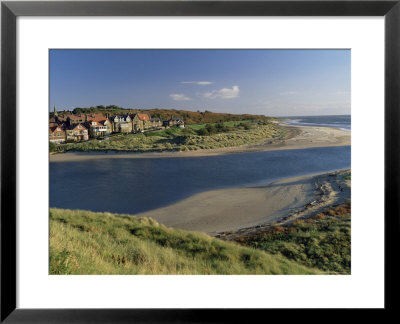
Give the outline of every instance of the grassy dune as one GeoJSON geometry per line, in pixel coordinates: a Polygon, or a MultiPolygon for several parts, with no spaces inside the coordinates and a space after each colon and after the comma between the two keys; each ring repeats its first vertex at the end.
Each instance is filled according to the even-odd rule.
{"type": "Polygon", "coordinates": [[[264,122],[254,123],[249,121],[240,123],[249,127],[241,127],[238,122],[226,122],[225,125],[231,128],[230,131],[203,136],[199,135],[196,131],[205,127],[206,124],[202,124],[190,126],[185,129],[174,127],[168,129],[141,134],[118,135],[104,141],[92,140],[87,142],[75,143],[70,143],[58,146],[57,150],[60,152],[69,151],[129,151],[137,152],[164,151],[185,151],[220,148],[237,146],[255,143],[270,139],[271,141],[285,137],[286,131],[281,128],[276,124],[264,122]]]}
{"type": "MultiPolygon", "coordinates": [[[[298,220],[288,226],[279,226],[268,228],[263,232],[258,233],[258,235],[245,236],[240,236],[234,239],[237,243],[263,250],[269,253],[282,255],[298,263],[308,267],[312,267],[341,274],[350,274],[351,270],[351,204],[347,203],[342,205],[332,208],[318,214],[312,218],[298,220]]],[[[346,176],[350,176],[349,172],[346,176]]]]}
{"type": "Polygon", "coordinates": [[[151,219],[134,217],[129,215],[124,215],[55,209],[50,209],[50,274],[57,274],[233,274],[321,274],[321,271],[298,264],[280,255],[272,255],[266,252],[213,238],[205,234],[168,228],[151,219]]]}

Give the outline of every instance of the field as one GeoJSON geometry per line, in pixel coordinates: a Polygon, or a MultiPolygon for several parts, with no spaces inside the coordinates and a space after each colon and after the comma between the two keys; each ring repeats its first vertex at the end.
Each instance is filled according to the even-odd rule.
{"type": "Polygon", "coordinates": [[[73,143],[69,143],[57,146],[53,145],[52,150],[56,152],[77,151],[131,151],[135,152],[184,151],[230,147],[256,143],[270,139],[272,141],[279,139],[283,139],[287,133],[279,125],[264,121],[230,121],[225,123],[191,125],[184,129],[176,127],[149,132],[143,134],[115,135],[107,140],[91,140],[87,142],[73,143]]]}
{"type": "Polygon", "coordinates": [[[323,274],[323,271],[296,263],[281,255],[273,255],[264,251],[217,239],[202,233],[170,229],[150,219],[124,215],[55,209],[50,209],[50,274],[57,274],[61,275],[70,274],[323,274]]]}

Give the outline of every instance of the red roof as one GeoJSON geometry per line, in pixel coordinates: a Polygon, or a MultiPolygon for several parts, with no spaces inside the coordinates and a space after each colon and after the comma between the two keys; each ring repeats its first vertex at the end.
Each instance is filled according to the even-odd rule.
{"type": "Polygon", "coordinates": [[[148,115],[146,114],[141,114],[139,113],[137,114],[140,120],[145,120],[149,121],[150,119],[148,115]]]}
{"type": "Polygon", "coordinates": [[[95,114],[87,114],[87,121],[94,121],[99,122],[105,120],[106,118],[102,113],[99,113],[95,114]]]}

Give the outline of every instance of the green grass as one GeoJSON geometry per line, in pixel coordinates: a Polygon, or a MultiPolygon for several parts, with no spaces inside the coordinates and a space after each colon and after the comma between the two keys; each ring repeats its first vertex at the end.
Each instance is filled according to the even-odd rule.
{"type": "Polygon", "coordinates": [[[56,209],[50,209],[50,274],[207,274],[320,274],[324,272],[295,263],[280,255],[272,255],[263,251],[213,238],[203,233],[175,230],[162,225],[151,219],[125,215],[56,209]]]}
{"type": "Polygon", "coordinates": [[[299,220],[288,226],[277,226],[257,235],[249,237],[238,237],[235,241],[246,246],[253,247],[274,254],[284,256],[291,260],[309,267],[317,268],[323,271],[329,271],[344,274],[350,274],[351,268],[351,207],[349,203],[328,210],[315,216],[316,217],[305,220],[299,220]]]}
{"type": "Polygon", "coordinates": [[[241,122],[229,122],[236,127],[227,125],[229,131],[203,136],[197,134],[197,130],[190,127],[183,129],[177,127],[173,127],[163,130],[156,131],[143,134],[134,134],[113,136],[108,140],[99,141],[93,140],[87,142],[73,143],[69,143],[58,146],[58,152],[73,151],[131,151],[135,152],[166,151],[184,151],[230,147],[256,143],[268,140],[282,139],[287,135],[286,131],[274,123],[260,122],[260,124],[240,121],[241,122]],[[249,126],[239,126],[241,124],[249,126]],[[232,131],[229,127],[233,127],[232,131]]]}
{"type": "MultiPolygon", "coordinates": [[[[240,124],[247,124],[249,125],[254,121],[250,120],[244,120],[242,121],[231,121],[223,122],[223,125],[230,127],[234,127],[240,124]]],[[[209,124],[195,124],[193,125],[189,125],[186,127],[190,128],[194,130],[198,130],[203,128],[207,126],[209,124]]],[[[212,125],[216,125],[218,123],[211,123],[212,125]]]]}
{"type": "Polygon", "coordinates": [[[171,137],[180,136],[184,134],[185,132],[185,130],[181,128],[177,127],[173,127],[165,129],[151,132],[144,133],[146,134],[143,134],[147,137],[157,136],[160,137],[171,137]]]}
{"type": "Polygon", "coordinates": [[[188,125],[187,127],[194,130],[198,130],[205,127],[207,124],[195,124],[193,125],[188,125]]]}

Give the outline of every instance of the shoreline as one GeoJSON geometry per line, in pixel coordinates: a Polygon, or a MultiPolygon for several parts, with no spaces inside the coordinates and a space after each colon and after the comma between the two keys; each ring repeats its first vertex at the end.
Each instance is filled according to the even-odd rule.
{"type": "Polygon", "coordinates": [[[151,218],[164,225],[177,229],[203,232],[221,238],[228,238],[239,233],[254,233],[265,227],[288,224],[299,218],[306,218],[316,214],[329,207],[349,201],[351,196],[351,181],[344,178],[350,168],[327,173],[307,175],[281,179],[265,185],[214,190],[203,192],[167,206],[133,215],[135,216],[151,218]]]}
{"type": "Polygon", "coordinates": [[[219,155],[266,151],[285,150],[323,147],[338,146],[347,146],[351,144],[351,131],[334,128],[318,126],[297,126],[279,123],[280,126],[285,128],[293,135],[276,143],[270,143],[272,139],[267,139],[263,142],[238,146],[222,148],[197,150],[198,151],[186,151],[182,152],[176,151],[150,152],[131,152],[127,151],[119,152],[115,151],[111,152],[98,151],[82,152],[70,152],[54,154],[50,154],[49,158],[50,162],[74,162],[86,160],[110,158],[171,158],[194,157],[215,156],[219,155]]]}

